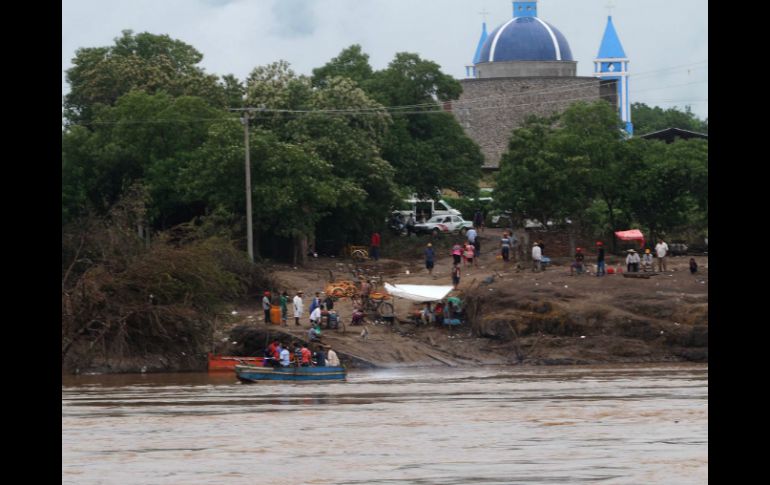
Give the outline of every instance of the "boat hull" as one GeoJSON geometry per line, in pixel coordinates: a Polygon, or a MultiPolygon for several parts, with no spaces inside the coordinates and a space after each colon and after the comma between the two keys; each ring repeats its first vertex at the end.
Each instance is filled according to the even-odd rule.
{"type": "Polygon", "coordinates": [[[342,367],[281,367],[277,368],[269,367],[263,367],[248,365],[235,365],[235,371],[238,379],[244,382],[279,381],[317,381],[344,380],[346,377],[346,370],[342,367]]]}

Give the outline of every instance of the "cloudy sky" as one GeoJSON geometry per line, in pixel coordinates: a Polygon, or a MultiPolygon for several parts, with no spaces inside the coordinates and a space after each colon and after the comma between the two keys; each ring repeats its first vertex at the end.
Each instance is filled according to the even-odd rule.
{"type": "MultiPolygon", "coordinates": [[[[64,74],[79,47],[110,46],[123,29],[167,35],[192,45],[204,55],[202,65],[207,72],[220,75],[232,74],[243,80],[254,67],[285,59],[297,73],[309,74],[351,44],[360,43],[375,69],[383,69],[398,51],[414,52],[441,65],[444,72],[459,78],[465,77],[465,66],[472,59],[481,31],[481,24],[485,16],[489,32],[512,17],[511,0],[96,0],[62,0],[62,95],[69,91],[64,74]]],[[[614,24],[630,62],[631,80],[631,101],[666,107],[689,105],[700,118],[708,117],[708,0],[539,0],[537,15],[560,30],[567,38],[578,67],[578,75],[590,75],[606,23],[610,3],[614,24]]]]}

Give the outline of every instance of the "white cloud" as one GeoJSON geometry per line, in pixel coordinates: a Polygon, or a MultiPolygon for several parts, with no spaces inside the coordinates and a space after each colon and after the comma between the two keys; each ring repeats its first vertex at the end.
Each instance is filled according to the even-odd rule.
{"type": "MultiPolygon", "coordinates": [[[[221,75],[231,73],[242,79],[256,66],[285,58],[298,73],[308,74],[353,43],[361,44],[375,69],[382,69],[400,51],[417,52],[421,57],[437,62],[445,72],[459,78],[465,77],[464,67],[472,58],[481,30],[481,10],[487,10],[488,32],[511,17],[511,2],[507,0],[136,0],[129,2],[114,0],[62,0],[62,68],[68,68],[77,48],[110,45],[123,29],[169,35],[193,46],[204,54],[203,66],[209,72],[221,75]]],[[[707,0],[618,0],[612,12],[613,22],[631,63],[631,100],[664,107],[691,105],[695,113],[702,117],[708,116],[708,64],[693,64],[708,59],[707,0]]],[[[568,39],[574,57],[578,62],[578,75],[590,75],[607,19],[606,0],[539,0],[539,16],[558,28],[568,39]]],[[[62,93],[68,90],[62,74],[62,93]]]]}

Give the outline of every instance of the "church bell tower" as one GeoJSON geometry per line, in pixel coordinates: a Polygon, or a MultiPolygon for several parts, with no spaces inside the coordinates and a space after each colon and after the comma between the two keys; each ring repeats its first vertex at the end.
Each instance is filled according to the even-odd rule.
{"type": "Polygon", "coordinates": [[[629,89],[628,84],[629,80],[628,65],[629,61],[625,53],[612,22],[612,17],[608,16],[607,23],[597,57],[594,61],[595,67],[594,76],[604,80],[614,80],[616,84],[617,99],[619,114],[625,126],[625,130],[630,137],[633,133],[633,125],[631,121],[630,106],[628,96],[629,89]]]}

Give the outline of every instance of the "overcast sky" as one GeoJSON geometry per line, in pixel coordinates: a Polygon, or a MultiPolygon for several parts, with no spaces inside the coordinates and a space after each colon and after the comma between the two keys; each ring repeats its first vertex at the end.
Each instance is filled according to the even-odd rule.
{"type": "MultiPolygon", "coordinates": [[[[311,74],[313,68],[321,66],[351,44],[360,43],[374,69],[383,69],[398,51],[414,52],[441,65],[443,71],[457,78],[465,77],[465,65],[471,62],[481,31],[482,11],[486,11],[488,33],[512,17],[511,0],[91,0],[62,0],[62,95],[69,89],[63,75],[79,47],[110,46],[123,29],[169,35],[191,45],[204,55],[202,66],[207,72],[220,75],[233,74],[243,81],[254,67],[285,59],[297,73],[311,74]]],[[[611,0],[613,22],[630,62],[630,101],[665,107],[690,105],[694,113],[703,118],[708,117],[708,0],[611,0]]],[[[560,30],[567,38],[577,65],[578,76],[590,76],[607,20],[609,0],[539,0],[538,16],[560,30]]]]}

